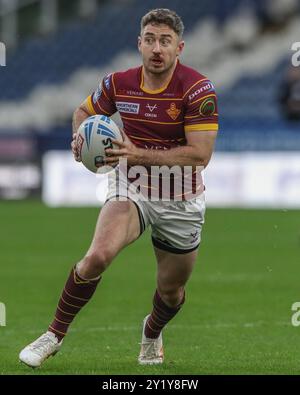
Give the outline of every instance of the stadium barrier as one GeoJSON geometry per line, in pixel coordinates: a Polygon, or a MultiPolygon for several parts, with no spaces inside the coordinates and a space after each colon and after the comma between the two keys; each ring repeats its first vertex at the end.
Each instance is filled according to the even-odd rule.
{"type": "MultiPolygon", "coordinates": [[[[252,152],[234,153],[216,152],[204,173],[204,181],[206,188],[206,199],[208,206],[214,207],[271,208],[300,208],[300,158],[298,152],[252,152]]],[[[42,169],[43,174],[42,197],[44,202],[50,206],[98,206],[104,203],[107,191],[107,176],[102,174],[96,175],[86,170],[82,164],[75,162],[70,152],[62,151],[49,151],[44,155],[42,169]]]]}

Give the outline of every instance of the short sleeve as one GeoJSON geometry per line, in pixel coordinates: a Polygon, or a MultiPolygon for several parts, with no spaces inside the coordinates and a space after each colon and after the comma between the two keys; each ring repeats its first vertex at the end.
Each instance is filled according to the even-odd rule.
{"type": "Polygon", "coordinates": [[[114,97],[113,74],[109,74],[103,78],[96,90],[87,98],[87,102],[88,108],[91,114],[95,115],[96,114],[103,114],[109,116],[113,115],[117,111],[116,107],[114,103],[114,97]]]}
{"type": "Polygon", "coordinates": [[[184,127],[185,132],[198,131],[218,131],[218,122],[217,99],[213,84],[207,79],[198,81],[190,90],[188,90],[184,97],[185,106],[184,127]]]}

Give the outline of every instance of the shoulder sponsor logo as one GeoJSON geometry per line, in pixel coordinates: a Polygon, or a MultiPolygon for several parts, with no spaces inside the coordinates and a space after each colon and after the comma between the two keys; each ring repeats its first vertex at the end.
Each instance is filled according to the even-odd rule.
{"type": "Polygon", "coordinates": [[[188,97],[190,101],[194,99],[195,97],[204,92],[208,92],[214,89],[214,87],[212,83],[210,81],[203,86],[199,88],[189,95],[189,97],[188,97]]]}
{"type": "Polygon", "coordinates": [[[207,116],[211,116],[214,114],[216,106],[215,107],[215,102],[214,98],[210,98],[212,97],[205,99],[201,104],[199,108],[199,111],[200,115],[207,116]]]}
{"type": "Polygon", "coordinates": [[[95,105],[96,103],[100,97],[102,93],[102,83],[100,83],[97,89],[94,93],[93,96],[93,101],[95,105]]]}
{"type": "Polygon", "coordinates": [[[176,103],[172,102],[170,105],[169,109],[166,110],[167,114],[174,120],[176,120],[176,119],[180,113],[182,111],[176,107],[176,103]]]}
{"type": "Polygon", "coordinates": [[[116,102],[116,106],[119,112],[135,114],[138,114],[139,112],[139,110],[140,104],[136,103],[124,102],[116,102]]]}
{"type": "Polygon", "coordinates": [[[104,84],[108,91],[110,89],[110,85],[111,75],[113,74],[108,74],[104,79],[104,84]]]}

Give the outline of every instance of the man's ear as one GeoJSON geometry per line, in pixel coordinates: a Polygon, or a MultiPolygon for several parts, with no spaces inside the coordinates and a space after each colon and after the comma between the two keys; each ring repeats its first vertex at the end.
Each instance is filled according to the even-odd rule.
{"type": "Polygon", "coordinates": [[[140,51],[141,44],[141,40],[142,40],[140,36],[138,36],[138,50],[140,51]]]}
{"type": "Polygon", "coordinates": [[[180,41],[178,45],[176,55],[178,56],[182,53],[185,43],[184,41],[180,41]]]}

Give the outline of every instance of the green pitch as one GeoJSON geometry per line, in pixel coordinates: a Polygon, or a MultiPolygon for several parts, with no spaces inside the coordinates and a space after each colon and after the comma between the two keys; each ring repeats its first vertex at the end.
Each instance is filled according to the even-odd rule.
{"type": "Polygon", "coordinates": [[[34,371],[18,363],[18,354],[21,348],[39,336],[46,328],[52,317],[67,275],[73,263],[80,259],[87,248],[91,239],[98,209],[50,209],[37,202],[0,203],[1,233],[0,268],[0,302],[6,303],[7,325],[0,328],[0,374],[247,374],[300,374],[300,327],[291,326],[292,304],[300,300],[300,211],[218,210],[208,209],[198,263],[187,287],[186,305],[164,331],[165,363],[157,367],[140,367],[136,360],[139,350],[141,321],[151,309],[152,296],[155,288],[155,262],[148,233],[135,243],[120,253],[106,273],[94,297],[75,320],[60,352],[44,364],[42,368],[34,371]]]}

